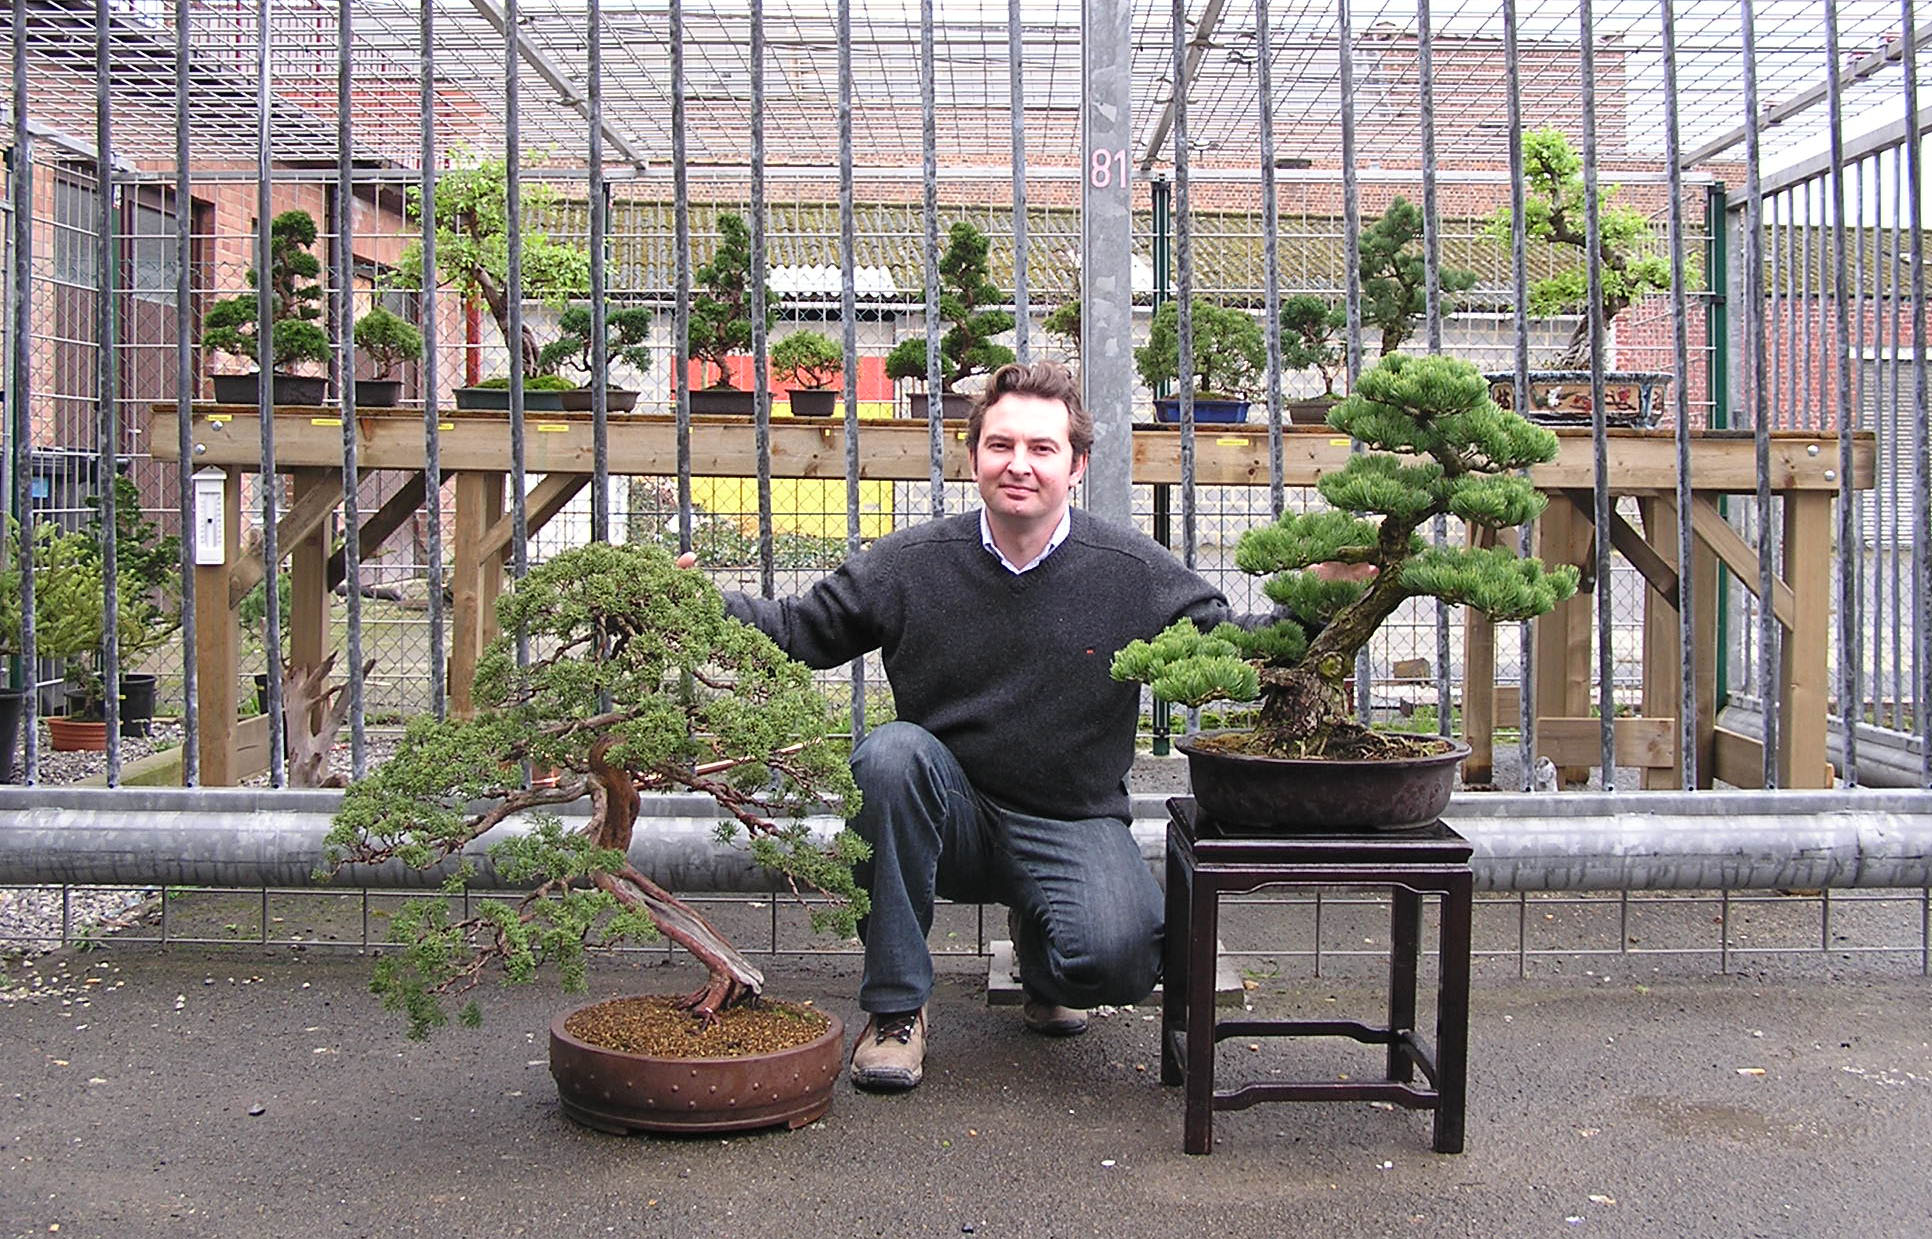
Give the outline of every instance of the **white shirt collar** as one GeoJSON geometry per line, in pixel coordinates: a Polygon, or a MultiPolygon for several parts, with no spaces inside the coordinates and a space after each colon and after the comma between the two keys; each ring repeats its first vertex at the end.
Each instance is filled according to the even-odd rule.
{"type": "Polygon", "coordinates": [[[996,557],[1002,566],[1015,575],[1022,574],[1038,566],[1066,539],[1070,530],[1070,508],[1065,509],[1052,535],[1040,554],[1023,566],[1014,566],[994,542],[986,510],[982,507],[979,511],[979,524],[982,543],[985,549],[996,557]]]}

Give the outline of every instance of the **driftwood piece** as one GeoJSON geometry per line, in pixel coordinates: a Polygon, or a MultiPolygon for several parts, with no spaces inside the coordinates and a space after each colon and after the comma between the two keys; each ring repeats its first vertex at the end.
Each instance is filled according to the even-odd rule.
{"type": "MultiPolygon", "coordinates": [[[[347,778],[329,772],[329,757],[350,706],[346,683],[330,686],[327,681],[337,658],[333,651],[322,662],[310,667],[299,667],[284,662],[283,712],[287,750],[287,777],[290,787],[345,787],[347,778]]],[[[361,669],[365,678],[374,667],[376,660],[370,657],[361,669]]]]}

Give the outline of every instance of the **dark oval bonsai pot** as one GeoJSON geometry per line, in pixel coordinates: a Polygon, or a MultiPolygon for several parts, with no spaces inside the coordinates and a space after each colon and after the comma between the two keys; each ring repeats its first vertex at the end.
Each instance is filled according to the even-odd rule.
{"type": "Polygon", "coordinates": [[[1469,744],[1451,739],[1449,751],[1428,757],[1350,761],[1276,758],[1226,752],[1202,745],[1201,740],[1233,733],[1206,732],[1180,739],[1175,744],[1188,758],[1192,792],[1202,811],[1222,830],[1268,834],[1308,834],[1405,830],[1425,826],[1437,820],[1450,801],[1460,763],[1471,752],[1469,744]]]}
{"type": "MultiPolygon", "coordinates": [[[[455,388],[456,407],[460,410],[482,411],[508,411],[510,407],[510,395],[508,387],[470,388],[455,388]]],[[[525,388],[523,405],[525,412],[562,412],[564,392],[552,390],[532,390],[525,388]]]]}
{"type": "Polygon", "coordinates": [[[830,1108],[833,1088],[844,1066],[842,1021],[827,1011],[827,1030],[809,1043],[776,1052],[729,1058],[664,1058],[600,1047],[566,1032],[566,1021],[586,1005],[557,1015],[550,1028],[550,1064],[564,1114],[580,1124],[615,1134],[646,1132],[698,1135],[785,1125],[794,1129],[817,1119],[830,1108]]]}
{"type": "MultiPolygon", "coordinates": [[[[639,397],[639,391],[610,387],[606,389],[606,412],[628,412],[633,410],[639,397]]],[[[586,387],[561,393],[562,399],[561,407],[564,411],[593,412],[594,389],[586,387]]]]}
{"type": "Polygon", "coordinates": [[[835,410],[839,394],[835,389],[795,389],[789,389],[790,412],[796,417],[830,418],[835,410]]]}
{"type": "Polygon", "coordinates": [[[385,408],[398,406],[404,382],[400,379],[358,379],[355,385],[355,403],[357,407],[385,408]]]}
{"type": "MultiPolygon", "coordinates": [[[[1232,424],[1246,422],[1250,401],[1206,399],[1197,397],[1193,402],[1194,418],[1197,423],[1215,423],[1232,424]]],[[[1181,418],[1178,398],[1158,398],[1155,402],[1157,422],[1177,425],[1181,418]]]]}
{"type": "MultiPolygon", "coordinates": [[[[321,406],[326,397],[327,379],[276,372],[272,374],[271,403],[277,405],[321,406]]],[[[212,376],[216,402],[223,404],[259,405],[259,373],[212,376]]]]}
{"type": "MultiPolygon", "coordinates": [[[[970,416],[973,397],[965,393],[941,392],[942,418],[964,420],[970,416]]],[[[924,392],[908,394],[908,407],[910,416],[914,419],[924,419],[928,417],[929,396],[924,392]]]]}
{"type": "Polygon", "coordinates": [[[691,415],[746,417],[755,416],[755,392],[730,388],[696,388],[689,393],[691,415]]]}

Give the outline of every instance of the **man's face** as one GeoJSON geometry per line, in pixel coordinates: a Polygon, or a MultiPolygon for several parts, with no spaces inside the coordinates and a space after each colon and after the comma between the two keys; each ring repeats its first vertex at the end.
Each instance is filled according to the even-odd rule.
{"type": "Polygon", "coordinates": [[[979,441],[972,457],[976,481],[989,515],[1019,521],[1057,521],[1069,502],[1071,489],[1083,476],[1088,462],[1084,454],[1076,459],[1069,440],[1069,412],[1063,401],[1009,392],[985,410],[979,441]]]}

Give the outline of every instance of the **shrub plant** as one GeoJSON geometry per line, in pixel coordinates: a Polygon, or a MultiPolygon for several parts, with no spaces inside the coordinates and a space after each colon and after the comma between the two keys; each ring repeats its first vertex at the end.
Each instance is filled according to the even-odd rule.
{"type": "MultiPolygon", "coordinates": [[[[256,341],[259,313],[257,293],[239,294],[215,302],[204,317],[202,343],[206,349],[256,361],[260,368],[280,372],[304,364],[327,364],[331,355],[330,341],[321,324],[323,287],[317,281],[321,270],[320,261],[310,249],[318,236],[316,221],[306,210],[285,210],[271,220],[268,276],[272,344],[270,361],[263,367],[256,341]]],[[[250,288],[259,288],[259,273],[252,269],[246,274],[250,288]]]]}
{"type": "MultiPolygon", "coordinates": [[[[1192,347],[1191,378],[1196,399],[1241,400],[1252,396],[1266,363],[1265,344],[1259,323],[1244,311],[1197,297],[1191,301],[1192,347]]],[[[1135,365],[1143,382],[1152,390],[1179,382],[1178,301],[1168,301],[1155,314],[1146,343],[1134,351],[1135,365]]]]}
{"type": "MultiPolygon", "coordinates": [[[[1014,328],[1014,316],[1002,307],[1007,300],[990,280],[989,240],[970,222],[958,221],[950,226],[947,245],[939,260],[939,316],[947,325],[939,346],[941,391],[953,392],[961,380],[974,375],[989,373],[1014,360],[1013,350],[995,342],[993,338],[1014,328]]],[[[900,342],[887,356],[886,371],[890,379],[920,381],[928,377],[926,338],[923,334],[900,342]]]]}

